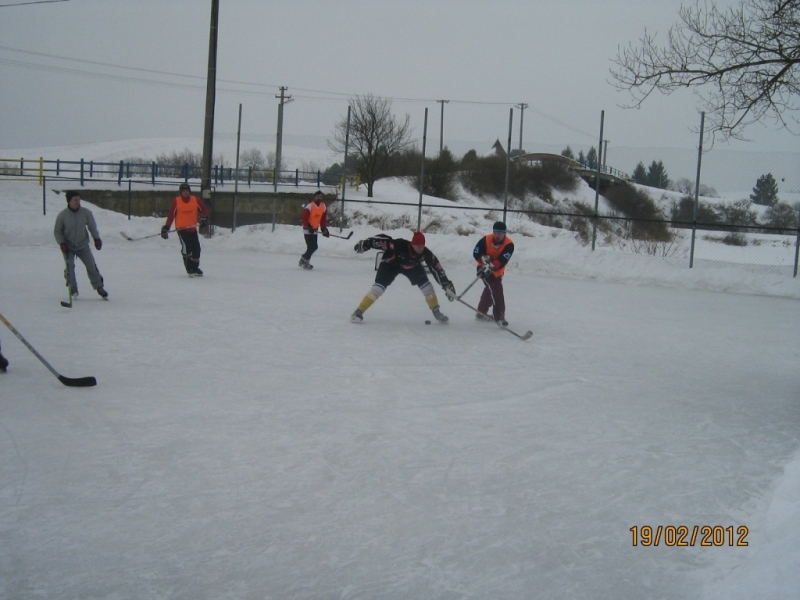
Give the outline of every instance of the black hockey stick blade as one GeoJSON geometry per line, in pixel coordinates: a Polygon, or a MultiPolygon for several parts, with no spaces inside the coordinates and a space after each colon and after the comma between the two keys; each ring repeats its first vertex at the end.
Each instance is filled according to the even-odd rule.
{"type": "Polygon", "coordinates": [[[71,308],[72,308],[72,303],[70,302],[61,301],[60,303],[62,307],[71,308]]]}
{"type": "Polygon", "coordinates": [[[58,373],[40,353],[24,338],[2,314],[0,314],[0,320],[42,363],[62,384],[72,387],[89,387],[96,386],[97,382],[94,377],[72,378],[68,378],[58,373]]]}
{"type": "Polygon", "coordinates": [[[350,239],[353,235],[353,231],[351,231],[347,236],[343,236],[334,234],[330,234],[329,233],[330,237],[334,237],[346,240],[350,239]]]}
{"type": "Polygon", "coordinates": [[[66,386],[73,387],[90,387],[98,385],[95,377],[68,378],[62,375],[58,375],[59,381],[66,386]]]}

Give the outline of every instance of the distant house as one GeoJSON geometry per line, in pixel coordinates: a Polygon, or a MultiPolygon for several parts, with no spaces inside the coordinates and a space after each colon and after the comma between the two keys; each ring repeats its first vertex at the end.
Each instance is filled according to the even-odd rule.
{"type": "Polygon", "coordinates": [[[496,155],[501,158],[505,158],[507,157],[507,153],[500,142],[498,138],[497,140],[492,147],[494,150],[496,155]]]}

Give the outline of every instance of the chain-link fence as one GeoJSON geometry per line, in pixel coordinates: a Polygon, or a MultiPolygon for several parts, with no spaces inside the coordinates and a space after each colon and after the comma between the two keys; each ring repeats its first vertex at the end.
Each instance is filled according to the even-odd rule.
{"type": "MultiPolygon", "coordinates": [[[[750,152],[714,147],[698,149],[700,137],[688,123],[686,148],[613,146],[614,129],[599,127],[596,135],[537,113],[525,113],[526,138],[507,106],[447,106],[448,115],[431,112],[430,124],[422,122],[420,103],[395,103],[395,114],[408,109],[413,130],[407,147],[416,149],[375,182],[373,196],[368,196],[359,175],[358,158],[338,147],[333,135],[310,136],[291,135],[291,119],[285,123],[282,170],[274,169],[275,136],[244,134],[241,154],[263,158],[250,165],[230,166],[239,163],[231,134],[219,133],[211,196],[212,224],[228,228],[257,223],[299,223],[302,207],[316,189],[324,190],[336,226],[366,223],[381,229],[406,228],[470,234],[485,227],[485,219],[506,219],[522,233],[529,226],[545,226],[568,233],[596,251],[644,254],[682,267],[744,265],[755,271],[797,274],[800,222],[800,153],[750,152]],[[476,141],[447,139],[447,119],[489,120],[497,124],[497,138],[476,141]],[[443,193],[435,180],[444,176],[435,163],[446,150],[453,157],[445,175],[452,184],[443,193]],[[550,144],[533,141],[542,130],[565,143],[550,144]],[[562,181],[567,170],[573,183],[562,181]],[[428,139],[419,136],[426,131],[434,132],[428,139]]],[[[163,217],[181,182],[188,181],[199,190],[199,169],[138,160],[100,161],[0,157],[0,187],[41,185],[41,210],[46,211],[50,194],[62,188],[79,187],[87,201],[130,215],[163,217]]],[[[34,209],[30,192],[24,205],[0,194],[0,211],[34,209]]]]}

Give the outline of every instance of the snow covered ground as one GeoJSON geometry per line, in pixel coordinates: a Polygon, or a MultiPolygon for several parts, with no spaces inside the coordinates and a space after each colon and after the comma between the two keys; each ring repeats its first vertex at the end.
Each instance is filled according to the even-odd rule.
{"type": "MultiPolygon", "coordinates": [[[[440,295],[449,325],[424,325],[430,314],[418,290],[399,278],[356,326],[347,319],[373,281],[375,252],[357,256],[352,243],[379,230],[361,223],[350,241],[323,238],[311,272],[297,268],[303,242],[298,226],[245,227],[202,240],[204,279],[184,275],[176,238],[127,242],[118,233],[157,234],[162,221],[94,210],[105,245],[95,256],[111,296],[106,303],[93,293],[79,264],[80,295],[72,309],[63,308],[62,262],[51,229],[64,197],[55,195],[43,217],[40,189],[0,197],[0,311],[64,376],[97,376],[97,388],[66,388],[4,327],[0,334],[10,366],[0,383],[0,598],[377,598],[494,599],[791,598],[800,592],[800,305],[800,280],[738,266],[688,268],[647,256],[580,247],[571,236],[536,226],[523,236],[513,219],[509,230],[518,247],[505,281],[510,327],[535,334],[524,343],[440,295]],[[748,527],[747,546],[687,546],[633,546],[631,527],[682,526],[748,527]]],[[[472,246],[491,223],[481,218],[473,236],[443,233],[426,236],[460,291],[473,279],[472,246]]],[[[477,285],[465,298],[477,302],[477,285]]]]}

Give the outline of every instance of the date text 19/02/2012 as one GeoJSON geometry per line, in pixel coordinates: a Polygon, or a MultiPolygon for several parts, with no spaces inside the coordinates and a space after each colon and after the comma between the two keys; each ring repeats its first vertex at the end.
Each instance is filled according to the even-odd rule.
{"type": "Polygon", "coordinates": [[[726,527],[718,526],[684,526],[654,526],[645,525],[631,527],[632,539],[632,546],[658,546],[662,544],[669,547],[692,547],[696,546],[707,547],[733,546],[744,547],[748,546],[746,539],[749,532],[748,527],[742,525],[737,527],[731,526],[726,527]]]}

